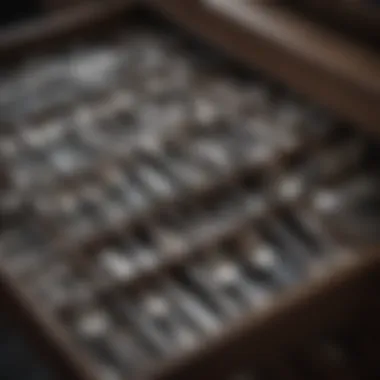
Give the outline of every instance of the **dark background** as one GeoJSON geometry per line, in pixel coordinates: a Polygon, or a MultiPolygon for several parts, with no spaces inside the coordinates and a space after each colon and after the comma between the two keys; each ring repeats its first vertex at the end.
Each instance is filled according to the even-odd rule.
{"type": "Polygon", "coordinates": [[[0,23],[2,26],[11,24],[15,22],[24,20],[28,18],[41,12],[41,9],[38,5],[38,1],[28,0],[11,0],[9,1],[0,1],[0,23]]]}
{"type": "Polygon", "coordinates": [[[46,368],[43,359],[28,343],[22,335],[11,322],[10,316],[6,314],[6,310],[1,309],[0,318],[0,380],[57,380],[56,376],[46,368]]]}

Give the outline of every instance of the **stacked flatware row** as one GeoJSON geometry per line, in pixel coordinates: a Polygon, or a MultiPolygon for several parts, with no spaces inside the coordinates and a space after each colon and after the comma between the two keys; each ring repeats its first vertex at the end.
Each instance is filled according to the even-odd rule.
{"type": "Polygon", "coordinates": [[[260,78],[240,79],[217,59],[206,64],[179,39],[141,27],[98,46],[83,46],[28,63],[9,74],[0,97],[3,134],[0,146],[8,186],[1,191],[3,212],[18,214],[16,221],[0,236],[0,260],[3,270],[17,280],[35,300],[65,326],[72,339],[88,352],[100,379],[120,379],[127,375],[144,373],[144,369],[200,347],[204,342],[217,337],[241,318],[271,306],[282,293],[309,282],[316,276],[330,274],[341,264],[355,259],[351,241],[343,239],[335,227],[345,222],[344,231],[356,231],[355,244],[362,245],[373,243],[376,232],[365,227],[380,217],[375,208],[365,209],[365,203],[377,204],[373,171],[365,169],[368,150],[367,139],[345,130],[315,107],[300,101],[297,97],[260,78]]]}
{"type": "MultiPolygon", "coordinates": [[[[50,184],[54,177],[70,176],[83,171],[94,163],[132,153],[137,149],[154,153],[172,140],[188,145],[187,136],[198,133],[206,139],[210,129],[220,124],[227,124],[220,131],[220,140],[234,139],[236,146],[244,142],[248,148],[254,143],[264,146],[257,153],[258,157],[266,157],[280,149],[292,149],[303,138],[314,138],[325,133],[331,124],[329,120],[324,120],[315,108],[300,103],[283,94],[276,94],[267,83],[256,80],[248,84],[226,74],[226,67],[204,67],[203,61],[185,57],[179,42],[146,32],[135,32],[135,36],[120,38],[121,42],[110,46],[82,49],[80,55],[77,51],[56,57],[46,57],[45,61],[23,65],[16,74],[9,74],[8,87],[17,86],[16,94],[24,94],[32,101],[47,91],[41,110],[35,113],[27,112],[21,120],[13,118],[3,121],[3,125],[11,124],[18,134],[4,132],[6,137],[2,139],[0,150],[10,169],[10,176],[17,188],[30,188],[42,183],[50,184]],[[67,106],[62,102],[48,113],[48,101],[51,97],[51,91],[63,92],[65,84],[70,83],[80,86],[89,86],[102,80],[102,92],[94,98],[85,97],[67,106]],[[34,83],[33,95],[29,95],[28,78],[34,83]],[[47,89],[38,81],[51,83],[47,89]],[[242,126],[233,132],[235,125],[242,126]],[[63,76],[62,84],[57,80],[63,76]]],[[[18,116],[26,103],[21,99],[13,99],[11,90],[5,85],[0,104],[4,106],[4,119],[11,108],[7,103],[12,99],[18,116]]],[[[211,151],[218,151],[217,146],[211,151]]]]}

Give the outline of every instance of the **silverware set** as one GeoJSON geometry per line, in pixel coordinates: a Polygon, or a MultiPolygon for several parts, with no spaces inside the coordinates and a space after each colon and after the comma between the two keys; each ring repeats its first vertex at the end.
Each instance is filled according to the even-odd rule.
{"type": "MultiPolygon", "coordinates": [[[[0,237],[0,259],[7,271],[17,278],[66,324],[75,337],[93,356],[101,379],[112,380],[143,370],[146,364],[178,355],[195,348],[242,318],[271,305],[276,297],[293,287],[307,282],[316,273],[329,273],[340,262],[353,257],[336,233],[337,225],[356,236],[359,242],[374,237],[380,213],[377,209],[377,182],[357,176],[365,160],[366,140],[355,136],[329,141],[335,130],[334,121],[314,107],[302,103],[290,94],[276,92],[271,84],[255,79],[242,84],[218,64],[213,72],[196,58],[185,55],[178,41],[170,36],[137,29],[129,36],[122,34],[108,45],[80,47],[42,61],[27,63],[10,76],[0,94],[0,112],[4,121],[16,125],[14,134],[5,133],[0,142],[0,152],[9,182],[3,199],[16,199],[15,208],[28,207],[28,224],[5,231],[0,237]],[[137,281],[145,276],[144,286],[137,281]]],[[[254,378],[243,373],[239,379],[254,378]]]]}

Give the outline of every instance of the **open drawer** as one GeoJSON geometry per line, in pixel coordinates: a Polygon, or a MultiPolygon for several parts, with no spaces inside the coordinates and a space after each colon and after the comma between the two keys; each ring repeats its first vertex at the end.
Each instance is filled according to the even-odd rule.
{"type": "MultiPolygon", "coordinates": [[[[242,372],[261,347],[268,354],[272,347],[299,347],[306,339],[317,340],[317,331],[330,336],[338,324],[349,325],[359,314],[359,301],[371,308],[377,286],[374,273],[378,270],[376,226],[379,220],[377,166],[373,159],[379,147],[364,133],[348,125],[274,81],[241,66],[231,57],[203,44],[144,5],[120,2],[79,7],[80,11],[66,13],[43,23],[29,35],[25,31],[4,37],[1,46],[4,61],[0,99],[1,134],[0,143],[3,183],[1,196],[2,230],[0,241],[0,282],[3,301],[52,359],[66,378],[84,379],[165,378],[215,378],[242,372]],[[220,366],[211,368],[215,359],[220,366]]],[[[191,3],[187,12],[199,11],[197,3],[191,3]]],[[[182,13],[175,14],[175,19],[185,25],[182,13]]],[[[168,0],[165,14],[174,9],[168,0]]],[[[226,52],[232,47],[226,40],[226,52]]]]}

